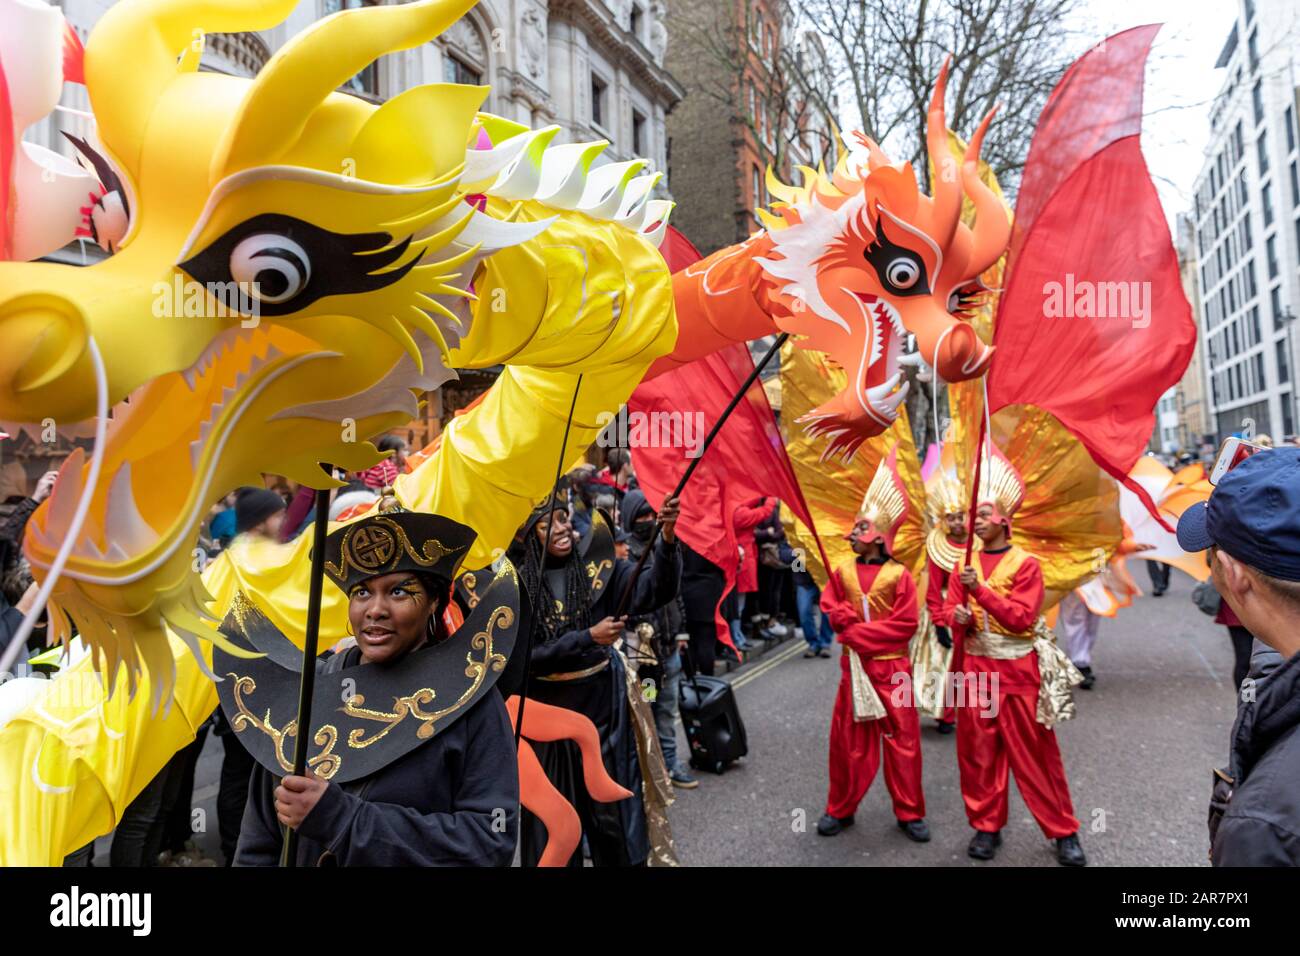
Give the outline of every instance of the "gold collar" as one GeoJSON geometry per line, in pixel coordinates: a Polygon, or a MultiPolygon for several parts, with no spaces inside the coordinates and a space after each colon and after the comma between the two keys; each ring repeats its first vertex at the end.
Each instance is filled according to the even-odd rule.
{"type": "MultiPolygon", "coordinates": [[[[932,560],[944,571],[951,573],[965,557],[965,545],[958,546],[951,542],[942,528],[936,525],[931,530],[927,538],[927,551],[932,560]]],[[[981,548],[981,542],[976,537],[973,552],[979,552],[981,548]]]]}

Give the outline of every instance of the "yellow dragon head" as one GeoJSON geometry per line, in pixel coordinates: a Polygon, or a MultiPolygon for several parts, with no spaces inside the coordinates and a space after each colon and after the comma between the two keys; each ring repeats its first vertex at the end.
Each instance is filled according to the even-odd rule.
{"type": "MultiPolygon", "coordinates": [[[[154,694],[165,693],[173,660],[159,616],[199,654],[197,637],[213,639],[193,543],[213,499],[269,470],[321,487],[321,461],[359,470],[380,457],[366,439],[417,415],[417,396],[452,377],[447,356],[472,329],[475,272],[491,253],[530,240],[551,224],[532,200],[545,192],[575,209],[593,184],[586,171],[603,143],[545,149],[556,129],[534,133],[479,112],[488,88],[439,83],[409,90],[378,106],[335,90],[381,55],[426,43],[465,13],[475,0],[436,0],[352,9],[325,18],[287,43],[252,80],[196,70],[204,32],[266,30],[287,17],[297,0],[124,0],[107,11],[85,46],[85,77],[98,135],[77,145],[104,188],[85,225],[111,256],[87,269],[51,263],[0,262],[0,420],[78,422],[116,405],[96,461],[76,453],[64,466],[55,493],[29,523],[25,548],[38,577],[45,577],[84,497],[90,504],[51,603],[71,615],[108,670],[157,671],[154,694]]],[[[593,202],[618,224],[655,239],[666,226],[668,204],[647,199],[654,177],[632,178],[636,168],[620,168],[593,202]]]]}

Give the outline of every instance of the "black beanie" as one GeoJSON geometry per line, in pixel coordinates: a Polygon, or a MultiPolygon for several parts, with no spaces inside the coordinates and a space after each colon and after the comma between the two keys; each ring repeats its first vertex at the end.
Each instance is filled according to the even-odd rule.
{"type": "Polygon", "coordinates": [[[257,526],[270,517],[280,511],[285,510],[286,506],[284,499],[280,494],[270,489],[253,487],[243,487],[237,493],[235,508],[236,518],[236,534],[242,533],[257,526]]]}

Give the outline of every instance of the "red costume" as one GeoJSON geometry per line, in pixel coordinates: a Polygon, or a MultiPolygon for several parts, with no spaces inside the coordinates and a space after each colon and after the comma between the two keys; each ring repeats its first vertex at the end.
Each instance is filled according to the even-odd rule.
{"type": "Polygon", "coordinates": [[[820,602],[843,646],[841,676],[830,729],[829,768],[830,785],[826,813],[839,819],[852,816],[877,773],[883,747],[885,780],[893,801],[895,817],[902,822],[925,818],[919,722],[910,692],[912,677],[906,649],[918,626],[917,590],[911,575],[901,564],[887,558],[877,564],[861,560],[838,574],[846,589],[837,597],[835,585],[825,588],[820,602]],[[855,719],[849,654],[858,654],[864,670],[885,709],[885,716],[874,720],[855,719]]]}
{"type": "Polygon", "coordinates": [[[897,468],[897,444],[873,475],[848,540],[864,545],[879,544],[881,557],[870,560],[861,556],[849,567],[836,569],[819,602],[843,646],[840,682],[830,728],[828,818],[841,821],[852,817],[875,776],[883,755],[886,782],[899,823],[925,827],[919,718],[915,706],[909,647],[919,625],[919,599],[915,582],[908,569],[887,555],[910,505],[897,468]]]}
{"type": "Polygon", "coordinates": [[[957,689],[961,715],[957,725],[958,760],[962,793],[970,823],[977,831],[996,832],[1006,826],[1008,810],[1008,771],[1013,772],[1025,803],[1047,837],[1054,839],[1073,835],[1079,830],[1055,733],[1036,720],[1040,681],[1037,653],[1032,649],[1033,630],[1044,599],[1042,572],[1037,560],[1015,546],[994,553],[980,552],[975,563],[979,582],[972,591],[970,604],[959,575],[952,575],[943,613],[957,640],[963,641],[962,686],[957,689]],[[975,617],[965,626],[953,622],[952,611],[966,603],[975,617]]]}
{"type": "Polygon", "coordinates": [[[949,570],[936,563],[932,556],[927,556],[927,578],[928,582],[925,603],[933,621],[937,624],[947,626],[943,616],[943,610],[949,574],[949,570]]]}
{"type": "Polygon", "coordinates": [[[737,594],[746,594],[758,591],[758,575],[757,548],[755,538],[755,528],[771,516],[775,503],[774,499],[764,497],[754,504],[740,506],[733,512],[733,526],[735,530],[738,544],[743,551],[736,583],[737,594]]]}

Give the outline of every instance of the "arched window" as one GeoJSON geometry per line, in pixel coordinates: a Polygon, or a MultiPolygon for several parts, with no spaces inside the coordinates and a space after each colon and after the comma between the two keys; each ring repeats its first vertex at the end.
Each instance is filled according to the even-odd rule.
{"type": "Polygon", "coordinates": [[[472,85],[481,85],[489,81],[488,46],[485,39],[487,32],[474,14],[470,12],[454,23],[444,32],[439,41],[442,51],[442,81],[472,85]]]}

